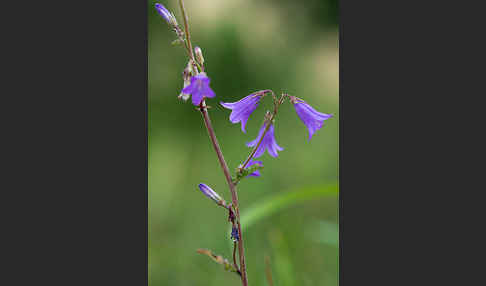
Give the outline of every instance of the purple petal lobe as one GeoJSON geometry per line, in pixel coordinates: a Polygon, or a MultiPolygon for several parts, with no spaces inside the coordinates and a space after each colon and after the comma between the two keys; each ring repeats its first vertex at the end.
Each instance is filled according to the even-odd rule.
{"type": "Polygon", "coordinates": [[[250,160],[250,161],[247,165],[247,167],[249,167],[253,165],[257,164],[261,166],[263,166],[263,162],[262,161],[258,161],[250,160]]]}
{"type": "Polygon", "coordinates": [[[261,175],[259,170],[256,170],[256,171],[248,175],[250,177],[260,177],[261,175]]]}

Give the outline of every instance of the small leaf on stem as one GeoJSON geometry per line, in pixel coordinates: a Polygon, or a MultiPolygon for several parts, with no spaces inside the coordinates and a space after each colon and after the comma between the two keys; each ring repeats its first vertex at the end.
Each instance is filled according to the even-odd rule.
{"type": "Polygon", "coordinates": [[[235,272],[240,275],[241,275],[239,270],[232,264],[226,259],[219,255],[215,255],[211,250],[205,249],[197,249],[197,252],[201,254],[207,255],[209,257],[214,261],[219,264],[223,265],[225,270],[232,271],[230,272],[235,272]]]}

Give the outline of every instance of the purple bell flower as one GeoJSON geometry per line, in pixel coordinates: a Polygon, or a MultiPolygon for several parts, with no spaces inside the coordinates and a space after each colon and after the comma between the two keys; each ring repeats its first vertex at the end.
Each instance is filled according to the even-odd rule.
{"type": "MultiPolygon", "coordinates": [[[[265,149],[267,150],[269,154],[273,157],[278,157],[278,155],[277,151],[281,151],[284,149],[283,148],[279,146],[276,142],[274,135],[274,128],[273,124],[271,124],[260,145],[254,155],[254,158],[260,157],[264,153],[265,149]]],[[[268,123],[264,123],[260,130],[258,135],[256,139],[246,144],[249,147],[255,147],[258,143],[266,127],[266,124],[270,124],[268,123]]]]}
{"type": "Polygon", "coordinates": [[[308,128],[309,136],[310,141],[313,135],[313,134],[323,126],[323,122],[333,116],[332,114],[326,114],[318,112],[302,99],[290,95],[290,99],[293,104],[297,114],[301,120],[306,126],[308,128]]]}
{"type": "Polygon", "coordinates": [[[214,191],[208,186],[206,184],[200,183],[199,186],[199,188],[203,194],[209,198],[214,201],[218,204],[224,200],[214,191]]]}
{"type": "Polygon", "coordinates": [[[197,106],[200,104],[204,97],[211,98],[215,97],[215,92],[209,87],[210,80],[203,71],[202,73],[192,77],[190,85],[182,89],[181,93],[188,94],[192,94],[192,101],[195,106],[197,106]]]}
{"type": "Polygon", "coordinates": [[[265,93],[258,92],[249,95],[236,102],[232,103],[228,103],[220,102],[221,105],[226,108],[232,110],[230,117],[230,122],[235,123],[241,122],[241,128],[244,133],[246,133],[245,127],[250,115],[257,107],[261,98],[265,93]]]}

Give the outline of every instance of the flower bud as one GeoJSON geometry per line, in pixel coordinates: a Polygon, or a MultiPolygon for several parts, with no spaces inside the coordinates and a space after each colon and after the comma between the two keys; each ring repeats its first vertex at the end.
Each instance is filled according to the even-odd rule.
{"type": "Polygon", "coordinates": [[[198,46],[196,46],[195,49],[195,55],[196,59],[200,65],[203,65],[204,63],[204,59],[203,57],[201,48],[198,46]]]}
{"type": "Polygon", "coordinates": [[[165,19],[168,24],[174,27],[178,26],[177,20],[176,19],[174,15],[160,3],[156,3],[155,6],[156,9],[159,14],[165,19]]]}
{"type": "Polygon", "coordinates": [[[226,204],[222,198],[214,191],[208,186],[206,184],[200,183],[199,186],[199,188],[204,195],[212,200],[218,204],[226,205],[224,204],[226,204]]]}
{"type": "Polygon", "coordinates": [[[239,237],[238,230],[234,225],[232,228],[231,237],[231,239],[235,242],[239,241],[239,237]]]}
{"type": "MultiPolygon", "coordinates": [[[[184,84],[183,85],[183,89],[190,85],[191,83],[192,65],[191,61],[189,61],[186,67],[183,72],[183,80],[184,84]]],[[[186,101],[190,98],[190,94],[185,93],[181,92],[178,97],[178,98],[183,100],[186,101]]]]}

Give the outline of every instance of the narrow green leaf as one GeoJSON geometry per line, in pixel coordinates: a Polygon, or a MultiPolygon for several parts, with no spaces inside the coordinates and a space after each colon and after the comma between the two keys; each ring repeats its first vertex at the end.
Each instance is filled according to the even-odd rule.
{"type": "Polygon", "coordinates": [[[291,206],[322,197],[332,197],[338,196],[338,184],[334,184],[330,185],[321,185],[296,189],[284,193],[280,193],[263,200],[241,212],[241,223],[242,231],[247,228],[248,228],[257,222],[271,215],[291,206]]]}

